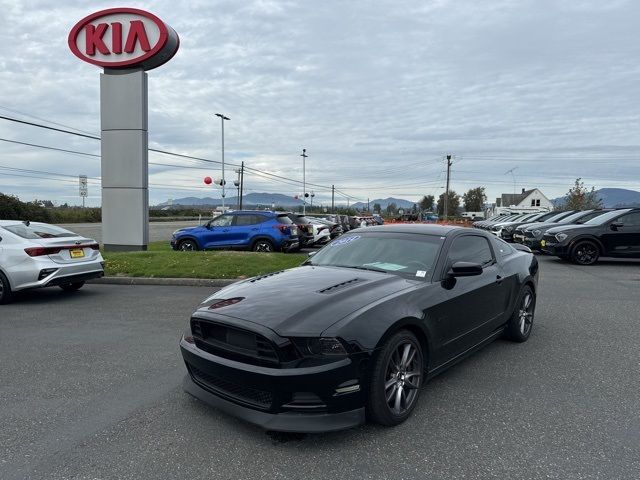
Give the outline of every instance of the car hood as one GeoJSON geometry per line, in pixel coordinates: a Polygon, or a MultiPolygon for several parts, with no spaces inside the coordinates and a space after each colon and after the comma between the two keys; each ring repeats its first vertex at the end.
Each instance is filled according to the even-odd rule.
{"type": "Polygon", "coordinates": [[[174,234],[183,233],[187,233],[193,231],[204,228],[201,226],[195,226],[191,227],[186,227],[178,229],[174,232],[174,234]]]}
{"type": "Polygon", "coordinates": [[[590,225],[582,224],[584,225],[572,224],[566,224],[550,228],[545,232],[549,234],[554,234],[560,232],[575,231],[593,229],[599,227],[596,225],[590,225]]]}
{"type": "Polygon", "coordinates": [[[271,329],[281,336],[317,336],[340,319],[355,311],[404,289],[415,287],[418,281],[405,279],[399,275],[336,267],[304,266],[253,278],[227,287],[217,292],[206,300],[198,309],[197,314],[207,312],[214,316],[226,316],[260,325],[271,329]],[[233,298],[243,298],[238,303],[210,310],[209,306],[221,300],[233,298]]]}
{"type": "Polygon", "coordinates": [[[541,223],[537,223],[531,224],[526,226],[525,230],[544,229],[552,228],[554,227],[563,226],[567,227],[573,224],[562,224],[551,222],[539,222],[541,223]]]}

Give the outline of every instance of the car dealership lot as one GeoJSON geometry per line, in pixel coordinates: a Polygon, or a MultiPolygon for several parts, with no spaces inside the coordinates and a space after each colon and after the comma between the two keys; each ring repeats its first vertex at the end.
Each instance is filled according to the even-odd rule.
{"type": "Polygon", "coordinates": [[[579,267],[548,257],[541,257],[540,291],[533,334],[526,344],[497,341],[433,380],[426,386],[413,417],[393,430],[370,425],[338,433],[319,435],[271,435],[218,412],[183,394],[180,385],[184,371],[176,342],[192,308],[212,290],[208,288],[90,285],[72,295],[54,289],[23,293],[14,304],[0,307],[0,425],[0,478],[326,478],[640,478],[640,368],[638,319],[640,283],[640,261],[604,260],[592,267],[579,267]]]}

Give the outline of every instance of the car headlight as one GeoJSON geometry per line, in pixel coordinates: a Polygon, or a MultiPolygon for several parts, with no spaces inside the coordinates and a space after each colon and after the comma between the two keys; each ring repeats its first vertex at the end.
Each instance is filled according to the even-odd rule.
{"type": "Polygon", "coordinates": [[[172,234],[172,236],[176,236],[181,230],[182,229],[177,229],[179,230],[175,230],[172,234]]]}
{"type": "Polygon", "coordinates": [[[540,237],[542,233],[541,230],[537,229],[532,231],[533,236],[536,238],[540,237]]]}
{"type": "Polygon", "coordinates": [[[338,338],[328,337],[298,338],[291,338],[292,341],[303,356],[309,357],[328,356],[343,356],[348,355],[344,345],[338,338]]]}
{"type": "Polygon", "coordinates": [[[560,242],[564,241],[568,236],[567,234],[560,232],[555,235],[555,238],[560,242]]]}

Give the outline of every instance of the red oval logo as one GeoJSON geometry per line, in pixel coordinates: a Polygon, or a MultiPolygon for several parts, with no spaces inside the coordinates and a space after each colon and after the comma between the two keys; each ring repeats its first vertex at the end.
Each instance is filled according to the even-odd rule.
{"type": "Polygon", "coordinates": [[[114,8],[100,11],[85,17],[72,28],[68,38],[69,47],[74,54],[83,61],[106,68],[127,68],[141,66],[147,70],[161,65],[174,56],[178,49],[179,39],[175,31],[150,12],[132,8],[114,8]]]}

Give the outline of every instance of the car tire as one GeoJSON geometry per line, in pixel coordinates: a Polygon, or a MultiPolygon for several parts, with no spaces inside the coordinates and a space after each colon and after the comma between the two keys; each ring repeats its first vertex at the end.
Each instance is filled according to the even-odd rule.
{"type": "Polygon", "coordinates": [[[589,240],[584,240],[576,243],[571,252],[571,261],[579,265],[591,265],[597,262],[600,255],[600,250],[597,244],[589,240]]]}
{"type": "Polygon", "coordinates": [[[183,251],[195,251],[200,250],[196,241],[191,239],[186,239],[181,241],[180,241],[177,246],[178,250],[183,251]]]}
{"type": "Polygon", "coordinates": [[[381,349],[373,364],[369,389],[367,407],[368,416],[372,421],[385,426],[395,426],[405,421],[411,414],[417,403],[424,378],[424,364],[422,346],[414,334],[407,330],[400,330],[388,339],[381,349]]]}
{"type": "Polygon", "coordinates": [[[82,282],[77,282],[66,284],[59,285],[59,287],[63,290],[67,292],[72,292],[76,291],[80,289],[84,286],[85,282],[81,281],[82,282]]]}
{"type": "Polygon", "coordinates": [[[7,304],[11,302],[13,296],[9,282],[6,276],[0,271],[0,304],[7,304]]]}
{"type": "Polygon", "coordinates": [[[528,340],[532,330],[535,311],[536,300],[535,291],[527,284],[522,290],[518,298],[515,309],[507,323],[506,331],[505,331],[507,338],[513,341],[522,343],[528,340]]]}
{"type": "Polygon", "coordinates": [[[252,246],[252,250],[255,252],[260,252],[269,253],[274,252],[275,249],[273,244],[271,241],[264,239],[260,239],[256,241],[255,241],[252,246]]]}

